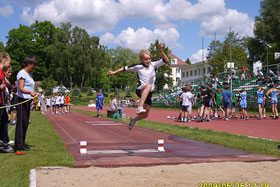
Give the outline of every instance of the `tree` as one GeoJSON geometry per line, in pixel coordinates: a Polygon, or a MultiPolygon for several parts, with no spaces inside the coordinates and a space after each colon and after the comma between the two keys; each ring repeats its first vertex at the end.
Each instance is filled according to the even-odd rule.
{"type": "Polygon", "coordinates": [[[19,25],[19,28],[15,29],[11,29],[7,37],[6,49],[10,56],[11,56],[13,68],[14,73],[13,74],[11,78],[12,82],[16,80],[16,76],[17,72],[21,69],[21,64],[26,55],[34,54],[35,48],[36,48],[33,41],[34,41],[34,37],[32,34],[32,30],[29,26],[19,25]]]}
{"type": "Polygon", "coordinates": [[[280,52],[280,11],[279,13],[280,6],[280,2],[277,0],[263,0],[261,3],[260,16],[255,16],[255,27],[254,31],[255,37],[251,37],[247,39],[248,41],[249,60],[250,64],[259,60],[265,63],[266,59],[266,47],[267,49],[266,43],[273,47],[269,51],[269,64],[279,63],[280,59],[276,60],[274,58],[274,52],[280,52]]]}
{"type": "Polygon", "coordinates": [[[72,91],[72,96],[80,96],[80,90],[76,85],[72,91]]]}
{"type": "Polygon", "coordinates": [[[36,21],[35,23],[30,26],[19,25],[19,28],[10,30],[7,39],[8,39],[7,44],[6,50],[10,55],[13,61],[13,68],[14,72],[12,79],[16,80],[15,79],[15,75],[21,68],[21,64],[24,58],[28,55],[35,55],[38,63],[35,67],[34,71],[32,71],[32,75],[35,80],[42,80],[48,76],[47,64],[48,60],[48,56],[44,50],[53,42],[53,36],[56,31],[54,25],[47,21],[41,22],[36,21]]]}
{"type": "Polygon", "coordinates": [[[0,42],[0,52],[5,52],[6,50],[4,45],[3,42],[0,42]]]}
{"type": "Polygon", "coordinates": [[[212,76],[216,76],[217,74],[221,72],[225,72],[226,63],[231,61],[235,63],[235,67],[239,68],[243,65],[245,65],[246,67],[247,61],[246,45],[246,41],[244,38],[240,38],[238,37],[238,33],[230,32],[229,32],[226,37],[223,43],[217,40],[212,41],[208,49],[209,53],[207,57],[209,63],[212,67],[212,71],[211,72],[212,76]]]}
{"type": "Polygon", "coordinates": [[[104,71],[104,67],[108,66],[105,48],[99,44],[99,37],[90,37],[88,33],[84,29],[77,27],[73,28],[71,23],[62,23],[60,29],[59,27],[55,35],[55,42],[48,47],[47,51],[51,59],[51,66],[53,70],[53,75],[57,81],[64,83],[72,89],[73,85],[77,85],[82,89],[83,86],[91,86],[96,88],[100,86],[99,80],[101,79],[102,71],[104,71]]]}
{"type": "Polygon", "coordinates": [[[45,89],[45,95],[48,96],[49,96],[53,94],[53,89],[56,85],[57,87],[57,84],[55,80],[54,80],[51,76],[47,78],[43,80],[42,81],[40,85],[39,85],[44,91],[45,89]]]}
{"type": "Polygon", "coordinates": [[[185,63],[191,65],[191,63],[188,57],[186,61],[185,62],[185,63]]]}
{"type": "MultiPolygon", "coordinates": [[[[137,64],[139,63],[139,59],[138,54],[129,49],[127,49],[120,47],[115,48],[117,49],[112,49],[108,51],[111,59],[111,65],[110,69],[116,70],[122,67],[137,64]]],[[[136,89],[137,80],[137,76],[135,73],[127,72],[123,72],[109,77],[109,80],[112,88],[119,88],[124,90],[126,88],[131,89],[129,88],[136,89]]]]}
{"type": "MultiPolygon", "coordinates": [[[[173,81],[171,76],[172,72],[171,68],[169,66],[165,65],[164,65],[157,70],[156,77],[155,90],[159,91],[164,89],[163,88],[167,83],[168,87],[172,87],[172,85],[173,81]]],[[[151,52],[152,56],[152,60],[157,60],[161,58],[161,56],[159,52],[158,53],[158,48],[159,42],[157,39],[154,44],[153,42],[150,46],[149,51],[151,52]]],[[[165,44],[163,44],[164,48],[163,51],[166,53],[164,54],[168,54],[169,49],[168,48],[165,44]]]]}

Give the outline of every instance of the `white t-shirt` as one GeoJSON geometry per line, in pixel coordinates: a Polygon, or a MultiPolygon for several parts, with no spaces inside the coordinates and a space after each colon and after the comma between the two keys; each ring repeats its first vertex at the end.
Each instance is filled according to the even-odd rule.
{"type": "Polygon", "coordinates": [[[137,89],[141,89],[141,87],[145,85],[150,84],[152,85],[152,87],[151,91],[153,91],[155,86],[156,76],[156,69],[163,65],[165,65],[165,63],[162,58],[161,60],[151,62],[149,67],[145,66],[143,63],[134,65],[132,66],[126,66],[124,67],[124,71],[137,72],[138,76],[138,82],[137,89]]]}
{"type": "Polygon", "coordinates": [[[50,98],[46,98],[46,104],[47,106],[51,106],[51,99],[50,98]]]}
{"type": "Polygon", "coordinates": [[[64,100],[65,100],[64,96],[60,96],[61,98],[60,104],[64,104],[64,100]]]}
{"type": "MultiPolygon", "coordinates": [[[[18,72],[17,77],[17,84],[18,86],[19,84],[19,82],[18,82],[20,79],[24,79],[24,84],[23,88],[26,90],[33,92],[34,90],[35,83],[32,77],[31,78],[31,74],[28,74],[23,68],[22,70],[18,72]]],[[[19,86],[17,88],[17,93],[19,97],[26,99],[30,99],[32,97],[30,94],[26,94],[21,92],[20,93],[19,86]]]]}
{"type": "Polygon", "coordinates": [[[51,105],[55,105],[55,97],[52,97],[50,100],[51,105]]]}
{"type": "Polygon", "coordinates": [[[60,96],[56,96],[55,100],[55,104],[58,105],[60,104],[60,101],[61,97],[60,96]]]}
{"type": "Polygon", "coordinates": [[[179,97],[181,97],[183,101],[182,102],[182,106],[187,106],[191,105],[191,101],[194,96],[191,92],[185,92],[179,97]]]}
{"type": "Polygon", "coordinates": [[[117,107],[117,100],[118,99],[114,98],[111,103],[111,109],[115,110],[116,109],[117,109],[116,105],[117,107]]]}

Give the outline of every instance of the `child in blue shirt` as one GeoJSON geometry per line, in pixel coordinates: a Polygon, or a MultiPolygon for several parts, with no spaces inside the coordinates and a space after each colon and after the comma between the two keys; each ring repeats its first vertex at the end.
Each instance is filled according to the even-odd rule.
{"type": "Polygon", "coordinates": [[[245,120],[248,120],[247,107],[247,94],[245,88],[243,88],[241,93],[240,94],[240,100],[241,98],[240,102],[241,114],[241,119],[243,120],[247,119],[245,120]]]}
{"type": "Polygon", "coordinates": [[[100,115],[104,114],[102,113],[103,109],[104,93],[103,95],[102,90],[101,88],[97,94],[96,99],[96,100],[97,117],[100,117],[100,115]]]}

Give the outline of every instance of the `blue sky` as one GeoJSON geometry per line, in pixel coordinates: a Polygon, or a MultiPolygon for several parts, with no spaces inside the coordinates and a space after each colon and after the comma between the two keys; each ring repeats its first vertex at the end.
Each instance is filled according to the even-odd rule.
{"type": "Polygon", "coordinates": [[[102,44],[112,48],[118,45],[131,49],[137,52],[143,48],[148,48],[150,43],[157,39],[167,44],[175,55],[184,60],[188,58],[194,63],[201,60],[202,36],[204,39],[204,57],[207,53],[206,49],[214,37],[215,32],[218,39],[223,40],[230,27],[241,36],[253,36],[253,30],[254,18],[259,15],[260,5],[261,0],[157,0],[77,0],[0,0],[0,18],[1,22],[0,37],[0,41],[5,42],[9,31],[14,28],[18,28],[19,24],[29,25],[36,20],[44,21],[48,20],[57,26],[62,22],[66,22],[70,21],[74,25],[84,28],[92,35],[100,37],[102,44]]]}

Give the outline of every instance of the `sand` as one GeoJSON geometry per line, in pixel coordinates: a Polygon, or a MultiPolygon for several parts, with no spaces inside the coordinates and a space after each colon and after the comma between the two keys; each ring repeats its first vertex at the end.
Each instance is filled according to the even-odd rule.
{"type": "MultiPolygon", "coordinates": [[[[210,183],[217,183],[217,186],[224,187],[230,187],[234,186],[239,187],[243,186],[239,183],[243,183],[245,187],[269,187],[280,187],[280,161],[274,162],[269,162],[231,162],[209,163],[171,165],[144,167],[130,167],[108,168],[93,167],[85,168],[71,168],[49,169],[36,168],[36,182],[38,187],[62,187],[66,186],[89,187],[97,186],[108,187],[145,186],[158,187],[165,186],[176,187],[174,186],[195,187],[211,187],[210,183]],[[261,183],[264,185],[259,184],[255,185],[249,183],[261,183]],[[231,183],[231,186],[227,186],[226,183],[231,183]],[[205,182],[209,185],[204,185],[205,182]]],[[[215,187],[216,185],[211,185],[215,187]]]]}

